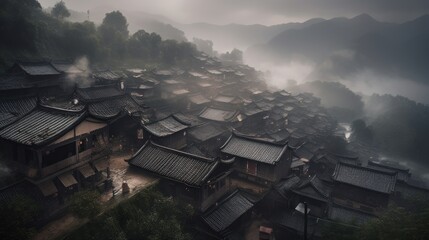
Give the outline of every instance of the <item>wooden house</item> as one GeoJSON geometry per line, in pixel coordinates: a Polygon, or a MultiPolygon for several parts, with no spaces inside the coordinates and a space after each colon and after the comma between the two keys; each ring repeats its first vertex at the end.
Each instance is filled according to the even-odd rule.
{"type": "Polygon", "coordinates": [[[333,199],[339,204],[348,206],[369,212],[375,212],[381,208],[388,207],[389,199],[395,190],[395,187],[397,179],[397,172],[387,172],[355,165],[343,163],[339,162],[336,167],[332,177],[335,185],[332,195],[333,199]]]}
{"type": "Polygon", "coordinates": [[[39,186],[45,196],[55,194],[59,192],[62,197],[66,196],[77,189],[79,180],[85,181],[92,177],[95,173],[89,163],[97,160],[108,154],[108,128],[106,123],[92,121],[87,117],[87,113],[83,107],[75,109],[64,109],[56,108],[46,105],[40,105],[30,112],[0,130],[0,140],[3,147],[4,145],[4,157],[11,164],[22,174],[33,183],[39,186]]]}
{"type": "Polygon", "coordinates": [[[144,139],[146,140],[150,139],[155,142],[164,146],[176,149],[181,149],[187,146],[187,130],[189,126],[178,119],[174,116],[168,116],[168,117],[160,120],[143,125],[144,131],[144,139]]]}
{"type": "Polygon", "coordinates": [[[235,230],[240,227],[249,223],[252,216],[252,210],[256,203],[254,198],[247,193],[239,189],[238,189],[233,192],[222,197],[218,202],[202,213],[201,217],[202,227],[197,226],[197,230],[200,230],[204,237],[204,239],[235,239],[233,238],[239,234],[233,230],[235,230]]]}
{"type": "Polygon", "coordinates": [[[229,174],[219,161],[212,159],[194,155],[156,144],[151,141],[147,141],[140,149],[137,153],[128,160],[129,164],[161,178],[160,187],[166,193],[190,203],[199,211],[205,211],[208,207],[212,205],[229,190],[230,184],[227,178],[229,174]]]}
{"type": "Polygon", "coordinates": [[[221,152],[228,158],[232,157],[236,158],[234,165],[234,167],[239,174],[239,176],[255,182],[267,185],[273,183],[277,182],[282,178],[287,177],[291,163],[291,153],[288,149],[287,144],[275,144],[270,142],[239,136],[233,133],[221,148],[221,152]]]}
{"type": "Polygon", "coordinates": [[[213,123],[208,123],[202,125],[191,128],[188,132],[188,145],[192,145],[197,147],[201,151],[211,156],[217,156],[220,148],[228,137],[230,132],[224,127],[220,125],[213,123]]]}

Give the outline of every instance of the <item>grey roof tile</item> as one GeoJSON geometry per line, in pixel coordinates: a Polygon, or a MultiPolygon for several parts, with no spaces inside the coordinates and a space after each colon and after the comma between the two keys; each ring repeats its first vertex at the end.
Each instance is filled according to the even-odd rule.
{"type": "Polygon", "coordinates": [[[26,145],[41,145],[53,141],[58,138],[72,127],[79,123],[85,117],[85,112],[78,113],[74,113],[59,111],[49,111],[42,109],[36,109],[13,123],[9,125],[0,131],[0,137],[15,142],[26,145]]]}
{"type": "Polygon", "coordinates": [[[18,63],[19,67],[26,73],[29,75],[34,76],[53,75],[58,75],[62,74],[53,67],[50,63],[46,62],[22,62],[18,63]]]}
{"type": "Polygon", "coordinates": [[[389,173],[363,167],[342,163],[341,162],[337,164],[333,176],[333,178],[335,181],[349,184],[363,188],[383,193],[390,193],[394,191],[397,178],[397,173],[389,173]]]}
{"type": "Polygon", "coordinates": [[[144,126],[145,129],[154,135],[160,137],[167,136],[175,133],[188,128],[188,125],[186,125],[177,120],[174,116],[170,116],[168,117],[163,119],[152,123],[146,124],[144,126]]]}
{"type": "Polygon", "coordinates": [[[228,110],[224,110],[211,107],[207,107],[209,108],[206,108],[201,112],[199,116],[202,118],[209,120],[211,120],[221,122],[229,122],[234,120],[237,114],[237,111],[228,110]]]}
{"type": "Polygon", "coordinates": [[[129,161],[130,165],[135,166],[172,180],[185,183],[186,184],[194,186],[202,186],[207,177],[211,174],[216,167],[218,162],[211,159],[194,155],[184,152],[164,147],[151,142],[147,142],[129,161]]]}
{"type": "Polygon", "coordinates": [[[221,149],[222,152],[228,154],[256,161],[269,164],[275,164],[286,151],[287,145],[279,145],[268,142],[246,138],[237,136],[234,133],[227,141],[221,149]]]}
{"type": "Polygon", "coordinates": [[[226,130],[225,128],[210,123],[202,125],[193,128],[188,131],[188,134],[195,139],[202,142],[219,136],[223,134],[226,130]]]}
{"type": "Polygon", "coordinates": [[[88,106],[89,112],[93,117],[101,119],[107,119],[115,117],[119,115],[124,112],[130,114],[137,112],[142,111],[141,107],[129,96],[126,95],[119,97],[105,100],[97,102],[90,103],[88,106]]]}
{"type": "Polygon", "coordinates": [[[35,108],[37,104],[37,98],[35,97],[26,97],[28,98],[8,99],[4,99],[0,100],[0,128],[2,128],[16,120],[21,116],[22,116],[26,114],[35,108]]]}
{"type": "Polygon", "coordinates": [[[241,216],[253,207],[255,205],[251,201],[244,196],[241,192],[237,190],[230,195],[224,200],[217,205],[214,209],[210,209],[208,212],[204,213],[202,217],[205,222],[216,232],[220,232],[224,230],[232,224],[241,216]]]}

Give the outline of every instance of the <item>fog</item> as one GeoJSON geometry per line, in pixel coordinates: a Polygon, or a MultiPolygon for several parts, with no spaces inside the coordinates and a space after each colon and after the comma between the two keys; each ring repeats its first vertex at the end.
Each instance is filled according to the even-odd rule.
{"type": "MultiPolygon", "coordinates": [[[[429,2],[425,0],[379,0],[375,1],[371,0],[267,0],[263,1],[257,0],[161,0],[154,1],[148,0],[124,0],[120,1],[114,0],[64,0],[67,6],[73,9],[85,12],[88,10],[103,8],[107,10],[139,11],[153,14],[162,15],[177,22],[186,23],[204,22],[215,24],[228,24],[232,23],[241,24],[259,24],[270,25],[291,22],[301,22],[314,17],[330,18],[339,16],[350,17],[363,13],[367,13],[382,21],[391,21],[400,22],[412,19],[429,11],[429,2]]],[[[39,0],[43,7],[53,6],[59,0],[39,0]]]]}
{"type": "MultiPolygon", "coordinates": [[[[329,102],[329,107],[338,102],[338,107],[345,107],[344,102],[350,101],[349,106],[364,106],[354,113],[353,118],[362,117],[371,125],[371,120],[380,117],[388,106],[382,104],[376,105],[367,103],[365,99],[373,94],[386,94],[403,96],[420,103],[429,104],[429,69],[429,51],[427,43],[429,39],[429,14],[429,0],[377,0],[269,0],[265,1],[253,0],[160,0],[156,1],[142,0],[94,0],[90,1],[78,0],[64,0],[68,8],[78,15],[76,21],[83,21],[87,19],[100,23],[107,12],[119,9],[126,16],[131,34],[140,29],[157,32],[164,38],[192,41],[193,37],[213,41],[213,50],[222,53],[237,48],[244,52],[244,62],[264,73],[268,86],[281,89],[298,89],[297,86],[316,81],[327,82],[339,82],[345,86],[343,93],[330,92],[325,89],[317,92],[323,103],[329,102]]],[[[59,0],[39,0],[44,8],[52,7],[59,0]]],[[[413,121],[404,121],[405,127],[413,121]]],[[[417,108],[416,112],[423,111],[417,108]]]]}

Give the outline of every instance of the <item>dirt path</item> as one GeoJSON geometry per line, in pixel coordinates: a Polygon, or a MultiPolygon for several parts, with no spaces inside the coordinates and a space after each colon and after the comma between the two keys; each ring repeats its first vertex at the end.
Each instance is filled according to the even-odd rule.
{"type": "MultiPolygon", "coordinates": [[[[129,165],[123,160],[130,157],[130,154],[115,154],[110,157],[110,163],[111,175],[113,182],[113,187],[117,191],[114,197],[111,191],[103,193],[100,198],[100,202],[103,206],[103,212],[113,207],[122,201],[131,197],[140,191],[140,190],[156,183],[158,179],[142,175],[142,173],[129,168],[129,165]],[[127,181],[130,188],[130,193],[125,195],[121,194],[121,188],[123,181],[127,181]]],[[[88,222],[88,219],[80,219],[69,213],[57,219],[52,221],[42,228],[32,240],[42,240],[59,239],[69,233],[88,222]]]]}

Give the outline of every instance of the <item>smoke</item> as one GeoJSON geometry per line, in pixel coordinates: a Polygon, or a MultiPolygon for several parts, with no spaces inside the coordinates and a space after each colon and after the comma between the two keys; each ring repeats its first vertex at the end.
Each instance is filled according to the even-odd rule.
{"type": "Polygon", "coordinates": [[[70,66],[68,70],[69,74],[67,74],[67,77],[68,81],[74,84],[75,83],[80,87],[88,87],[92,85],[93,83],[93,79],[89,76],[91,75],[90,64],[88,58],[87,59],[86,55],[75,60],[73,65],[70,66]]]}

